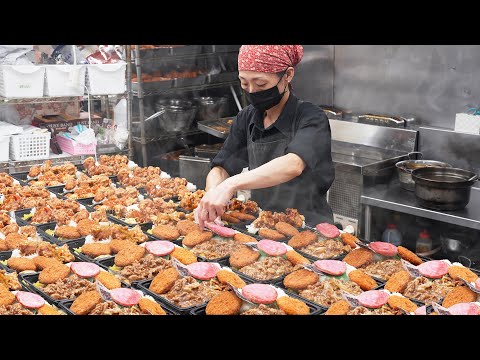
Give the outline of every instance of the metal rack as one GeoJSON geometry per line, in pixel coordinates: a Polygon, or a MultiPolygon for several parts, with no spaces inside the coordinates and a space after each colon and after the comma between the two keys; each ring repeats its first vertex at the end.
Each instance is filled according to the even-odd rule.
{"type": "MultiPolygon", "coordinates": [[[[152,62],[162,60],[168,60],[172,61],[176,60],[198,58],[204,58],[212,56],[218,56],[222,71],[227,71],[220,55],[234,52],[238,52],[238,48],[232,50],[232,46],[220,45],[208,45],[205,52],[195,52],[186,54],[182,53],[183,49],[179,47],[170,47],[151,49],[140,49],[140,45],[134,45],[134,59],[128,60],[127,69],[128,99],[130,141],[140,143],[141,149],[143,166],[147,166],[148,162],[147,153],[147,144],[153,142],[170,139],[174,139],[180,135],[183,136],[202,134],[203,132],[197,129],[187,131],[180,133],[165,133],[165,136],[150,137],[145,132],[145,121],[144,98],[148,96],[163,95],[173,92],[199,90],[224,87],[228,87],[232,95],[239,110],[242,108],[238,97],[233,86],[239,83],[239,79],[232,79],[231,81],[211,82],[209,77],[207,83],[187,86],[176,86],[177,82],[182,78],[172,79],[172,85],[153,90],[145,89],[145,83],[142,79],[143,63],[152,62]],[[133,136],[131,124],[134,118],[140,126],[140,137],[133,136]],[[132,90],[132,77],[131,66],[135,65],[137,78],[136,84],[136,91],[132,90]],[[138,98],[139,108],[138,117],[132,114],[133,97],[138,98]]],[[[129,56],[131,52],[127,50],[129,56]]],[[[132,149],[133,145],[128,147],[132,149]]]]}
{"type": "MultiPolygon", "coordinates": [[[[129,96],[131,92],[131,83],[127,82],[127,89],[126,93],[119,94],[99,95],[66,96],[62,97],[50,97],[46,96],[37,98],[8,98],[0,97],[0,104],[9,104],[13,105],[24,104],[55,103],[69,102],[92,101],[97,100],[101,101],[101,109],[108,118],[113,114],[110,108],[110,99],[116,99],[123,96],[129,96]]],[[[0,171],[11,173],[27,170],[30,166],[42,164],[46,159],[41,160],[23,161],[15,161],[11,160],[0,163],[0,171]]],[[[49,160],[56,165],[67,161],[78,164],[84,161],[89,155],[62,155],[50,154],[49,160]]],[[[132,149],[130,137],[129,136],[128,148],[123,150],[116,149],[114,152],[107,149],[97,149],[97,155],[110,154],[128,154],[130,159],[132,156],[132,149]]],[[[126,52],[127,70],[131,77],[130,55],[131,49],[130,45],[123,45],[126,52]]],[[[127,122],[129,127],[131,122],[131,108],[127,110],[127,122]]],[[[90,108],[94,107],[90,103],[90,108]]]]}

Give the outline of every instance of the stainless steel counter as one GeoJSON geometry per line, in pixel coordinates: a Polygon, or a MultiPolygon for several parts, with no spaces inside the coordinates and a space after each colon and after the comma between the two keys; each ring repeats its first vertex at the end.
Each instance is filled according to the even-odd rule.
{"type": "Polygon", "coordinates": [[[397,180],[387,184],[382,184],[364,188],[361,198],[361,204],[364,205],[365,227],[365,240],[370,241],[371,233],[371,206],[382,208],[438,221],[470,228],[480,230],[480,188],[472,188],[471,193],[470,201],[465,209],[453,211],[438,211],[422,208],[418,206],[414,192],[407,191],[401,188],[397,180]]]}

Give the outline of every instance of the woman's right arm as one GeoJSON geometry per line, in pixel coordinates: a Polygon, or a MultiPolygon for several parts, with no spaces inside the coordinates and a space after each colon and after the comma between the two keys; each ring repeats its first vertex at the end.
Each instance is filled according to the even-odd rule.
{"type": "Polygon", "coordinates": [[[222,167],[221,166],[217,166],[213,168],[212,168],[207,177],[206,182],[206,186],[205,190],[207,191],[214,188],[219,184],[221,183],[229,177],[229,175],[226,170],[222,167]]]}

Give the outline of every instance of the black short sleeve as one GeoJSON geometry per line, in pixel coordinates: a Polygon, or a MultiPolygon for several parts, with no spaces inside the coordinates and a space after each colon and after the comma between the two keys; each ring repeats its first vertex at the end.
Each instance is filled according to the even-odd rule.
{"type": "Polygon", "coordinates": [[[247,139],[247,129],[249,118],[246,113],[247,108],[239,112],[231,127],[230,132],[222,148],[212,162],[212,167],[219,166],[225,169],[230,176],[238,175],[243,169],[248,166],[247,139]]]}

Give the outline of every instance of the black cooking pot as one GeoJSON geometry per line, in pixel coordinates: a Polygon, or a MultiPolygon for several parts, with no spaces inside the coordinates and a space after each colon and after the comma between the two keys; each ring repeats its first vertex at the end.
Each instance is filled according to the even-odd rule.
{"type": "Polygon", "coordinates": [[[426,167],[412,170],[412,178],[415,183],[415,194],[420,206],[430,209],[437,210],[459,210],[466,207],[470,199],[471,186],[478,180],[478,175],[470,171],[456,168],[426,167]]]}

